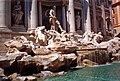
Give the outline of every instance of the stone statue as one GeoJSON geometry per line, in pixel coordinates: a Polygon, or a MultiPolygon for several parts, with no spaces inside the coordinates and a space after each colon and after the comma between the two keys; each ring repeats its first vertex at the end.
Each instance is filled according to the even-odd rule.
{"type": "Polygon", "coordinates": [[[78,11],[77,14],[75,18],[76,19],[75,22],[76,20],[76,25],[77,29],[80,29],[80,19],[81,21],[80,13],[78,11]]]}
{"type": "Polygon", "coordinates": [[[42,46],[48,45],[47,44],[47,36],[44,34],[45,26],[40,26],[42,27],[38,27],[35,29],[35,33],[36,43],[38,43],[42,46]]]}
{"type": "MultiPolygon", "coordinates": [[[[50,9],[49,14],[48,12],[49,22],[51,25],[51,29],[53,30],[57,30],[59,27],[60,31],[64,31],[63,30],[60,24],[60,23],[57,19],[55,15],[55,10],[54,9],[50,9]]],[[[54,5],[53,8],[55,7],[54,5]]],[[[47,11],[46,10],[46,12],[47,12],[47,11]]],[[[46,13],[45,12],[45,14],[46,14],[46,13]]]]}
{"type": "Polygon", "coordinates": [[[21,5],[19,0],[17,0],[17,4],[13,7],[12,16],[13,16],[14,24],[19,25],[22,23],[22,18],[24,13],[23,13],[21,9],[22,9],[21,5]]]}
{"type": "Polygon", "coordinates": [[[86,44],[91,43],[93,35],[93,32],[85,32],[83,35],[83,40],[81,42],[82,44],[86,44]]]}
{"type": "Polygon", "coordinates": [[[93,34],[93,40],[92,40],[94,45],[96,46],[100,45],[98,44],[101,43],[103,39],[102,33],[100,32],[97,34],[93,34]]]}
{"type": "Polygon", "coordinates": [[[55,11],[52,9],[50,9],[49,16],[49,21],[51,25],[51,29],[55,30],[55,28],[56,20],[57,20],[55,16],[55,11]]]}

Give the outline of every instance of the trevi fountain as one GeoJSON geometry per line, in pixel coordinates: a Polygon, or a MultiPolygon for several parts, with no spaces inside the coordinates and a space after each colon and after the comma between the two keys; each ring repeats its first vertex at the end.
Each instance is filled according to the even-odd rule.
{"type": "Polygon", "coordinates": [[[120,67],[119,69],[120,65],[119,63],[120,59],[120,40],[119,36],[112,36],[112,38],[108,40],[105,40],[104,36],[102,36],[101,32],[97,33],[91,32],[86,32],[83,34],[78,34],[74,32],[68,33],[64,30],[62,28],[59,22],[56,18],[54,23],[52,19],[50,19],[52,24],[50,30],[46,30],[44,25],[43,26],[38,27],[34,30],[29,31],[29,36],[17,36],[10,40],[4,42],[5,48],[6,46],[7,51],[5,55],[0,56],[0,81],[120,81],[120,67]],[[54,25],[55,24],[57,24],[60,30],[61,31],[57,31],[54,25]]]}

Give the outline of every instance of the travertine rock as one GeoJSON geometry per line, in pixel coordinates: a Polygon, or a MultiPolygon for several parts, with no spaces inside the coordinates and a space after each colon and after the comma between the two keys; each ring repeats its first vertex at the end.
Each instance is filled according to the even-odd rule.
{"type": "Polygon", "coordinates": [[[19,76],[21,77],[17,77],[16,80],[17,81],[37,81],[37,77],[29,76],[19,76]]]}
{"type": "MultiPolygon", "coordinates": [[[[65,31],[61,31],[61,33],[55,30],[50,30],[46,31],[44,26],[40,26],[42,27],[38,27],[30,33],[30,37],[19,36],[14,38],[15,39],[5,42],[4,44],[8,49],[9,50],[6,56],[0,56],[0,68],[2,68],[4,69],[6,74],[9,75],[15,72],[16,72],[22,75],[29,75],[35,73],[40,73],[42,70],[43,75],[46,76],[52,75],[53,76],[58,74],[53,74],[52,72],[62,71],[64,70],[65,71],[69,69],[70,67],[83,66],[88,66],[100,64],[104,64],[111,61],[111,60],[118,59],[119,59],[119,55],[118,51],[120,51],[120,38],[114,38],[108,41],[106,41],[102,42],[103,37],[101,34],[101,33],[96,34],[92,32],[85,32],[84,35],[79,35],[76,33],[66,33],[65,31]],[[14,71],[9,72],[10,70],[14,70],[14,71]],[[14,69],[13,68],[16,66],[16,68],[14,69]],[[46,73],[45,70],[48,70],[46,73]]],[[[22,80],[27,80],[27,78],[25,77],[17,77],[17,79],[22,80]]],[[[30,79],[31,81],[37,79],[30,79]]]]}
{"type": "Polygon", "coordinates": [[[99,44],[98,45],[99,48],[107,48],[109,53],[117,53],[118,50],[119,52],[120,46],[120,38],[116,37],[106,42],[102,42],[99,44]]]}
{"type": "Polygon", "coordinates": [[[0,68],[4,68],[9,67],[16,61],[14,60],[19,60],[24,56],[28,54],[25,52],[15,52],[17,53],[12,53],[8,54],[5,56],[0,56],[0,68]]]}
{"type": "Polygon", "coordinates": [[[45,77],[50,77],[59,76],[66,75],[64,74],[68,73],[63,71],[54,73],[50,71],[41,71],[40,76],[45,77]]]}
{"type": "Polygon", "coordinates": [[[34,50],[35,55],[43,55],[50,54],[52,51],[46,48],[38,48],[34,50]]]}
{"type": "Polygon", "coordinates": [[[77,65],[77,57],[75,53],[71,53],[69,54],[62,54],[62,55],[65,59],[66,63],[65,64],[67,68],[67,69],[71,67],[76,67],[77,65]]]}
{"type": "Polygon", "coordinates": [[[8,41],[3,44],[8,48],[17,48],[18,50],[22,50],[20,49],[24,48],[22,43],[21,43],[18,41],[10,40],[12,41],[8,41]]]}
{"type": "Polygon", "coordinates": [[[0,68],[0,75],[1,77],[5,76],[4,73],[4,69],[0,68]]]}
{"type": "Polygon", "coordinates": [[[84,59],[82,62],[83,66],[89,66],[98,65],[98,64],[88,59],[84,59]]]}
{"type": "MultiPolygon", "coordinates": [[[[107,49],[82,49],[78,51],[77,52],[77,62],[78,66],[84,65],[83,62],[86,58],[87,59],[95,63],[93,63],[93,64],[97,63],[95,64],[104,64],[108,62],[110,62],[112,57],[110,55],[107,51],[107,49]]],[[[88,60],[88,64],[89,66],[89,62],[88,60]]],[[[91,62],[90,61],[90,63],[91,63],[91,62]]]]}
{"type": "Polygon", "coordinates": [[[34,56],[34,60],[43,64],[41,65],[44,65],[44,69],[46,69],[52,71],[58,71],[61,69],[59,68],[65,65],[64,59],[65,58],[60,55],[61,54],[53,53],[53,54],[45,55],[34,56]]]}

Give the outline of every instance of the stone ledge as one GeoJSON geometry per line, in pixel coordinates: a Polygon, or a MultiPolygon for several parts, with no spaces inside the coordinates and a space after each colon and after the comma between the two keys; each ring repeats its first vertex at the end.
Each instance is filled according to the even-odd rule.
{"type": "Polygon", "coordinates": [[[26,32],[27,30],[28,29],[23,26],[25,25],[13,25],[15,26],[11,26],[10,29],[11,31],[16,32],[26,32]]]}
{"type": "Polygon", "coordinates": [[[87,50],[85,51],[96,50],[107,50],[107,48],[91,48],[89,49],[78,49],[75,51],[84,51],[87,50]]]}
{"type": "Polygon", "coordinates": [[[4,31],[0,31],[0,34],[15,34],[13,35],[20,34],[29,35],[29,33],[27,32],[12,32],[4,31]]]}

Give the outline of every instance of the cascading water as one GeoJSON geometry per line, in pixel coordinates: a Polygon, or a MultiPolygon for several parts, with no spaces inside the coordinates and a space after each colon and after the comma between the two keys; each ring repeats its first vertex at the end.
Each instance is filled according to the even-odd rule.
{"type": "MultiPolygon", "coordinates": [[[[82,62],[87,59],[88,60],[84,62],[88,62],[89,60],[89,63],[95,62],[93,63],[97,64],[104,64],[110,61],[111,60],[107,60],[111,58],[110,56],[109,58],[109,52],[108,54],[107,49],[85,49],[83,50],[78,50],[77,52],[78,58],[77,62],[79,66],[84,65],[82,62]]],[[[89,64],[88,63],[88,65],[89,65],[89,64]]],[[[93,65],[94,65],[95,64],[93,64],[93,65]]]]}

